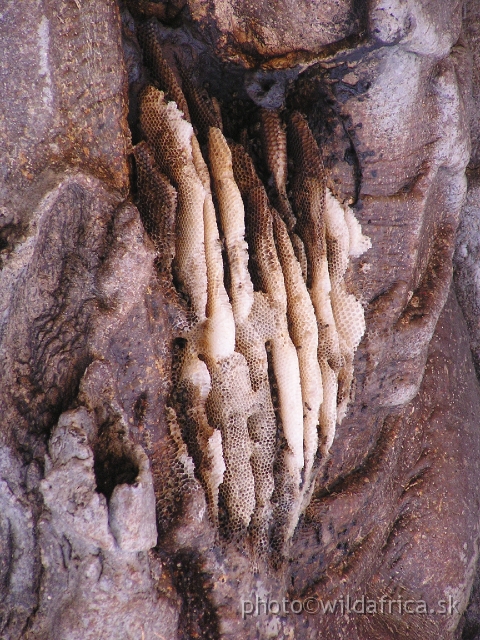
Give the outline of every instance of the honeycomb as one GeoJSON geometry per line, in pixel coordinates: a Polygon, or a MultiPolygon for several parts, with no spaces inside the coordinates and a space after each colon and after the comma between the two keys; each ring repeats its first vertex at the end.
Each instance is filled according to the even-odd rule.
{"type": "Polygon", "coordinates": [[[223,261],[215,210],[210,189],[210,179],[209,172],[202,155],[197,140],[193,136],[192,145],[194,164],[205,190],[204,208],[203,206],[205,255],[207,270],[207,317],[204,324],[202,336],[202,346],[206,354],[216,361],[234,354],[235,342],[235,326],[233,312],[224,284],[223,261]]]}
{"type": "Polygon", "coordinates": [[[343,277],[348,266],[351,245],[355,249],[355,245],[367,246],[366,241],[357,237],[358,229],[350,220],[350,228],[346,220],[345,209],[327,189],[325,213],[328,262],[331,282],[331,295],[332,307],[338,333],[343,362],[338,378],[342,383],[338,390],[339,406],[337,420],[345,415],[349,399],[349,392],[353,375],[353,355],[365,331],[365,321],[363,307],[353,294],[348,294],[343,277]]]}
{"type": "Polygon", "coordinates": [[[160,168],[172,182],[178,193],[178,203],[176,225],[175,268],[178,279],[192,306],[194,312],[199,321],[205,320],[207,297],[207,271],[205,259],[204,227],[203,212],[205,196],[205,190],[194,165],[191,140],[193,135],[193,128],[184,118],[174,102],[165,102],[164,93],[149,85],[142,93],[140,101],[140,124],[147,142],[153,151],[155,159],[160,168]]]}
{"type": "Polygon", "coordinates": [[[138,197],[137,202],[143,224],[156,249],[158,257],[157,263],[162,273],[166,274],[171,273],[171,267],[175,254],[175,225],[177,201],[177,192],[168,179],[156,166],[152,153],[146,142],[142,141],[134,148],[134,155],[136,164],[138,197]]]}
{"type": "Polygon", "coordinates": [[[165,93],[149,85],[140,96],[140,126],[145,140],[136,146],[138,202],[145,228],[155,245],[161,270],[169,275],[179,297],[186,299],[193,320],[178,331],[182,346],[174,351],[171,406],[177,438],[184,442],[196,476],[204,488],[211,519],[227,539],[248,537],[255,553],[283,555],[312,493],[320,461],[327,458],[338,424],[348,411],[354,374],[354,355],[365,330],[363,305],[346,289],[345,277],[351,257],[359,257],[370,245],[352,211],[328,190],[320,150],[304,116],[297,112],[289,114],[287,128],[279,111],[260,111],[260,133],[266,167],[271,177],[271,201],[246,147],[224,138],[219,104],[196,86],[181,69],[183,91],[163,57],[153,22],[143,24],[140,37],[152,76],[165,93]]]}
{"type": "Polygon", "coordinates": [[[183,438],[195,465],[196,473],[204,488],[211,518],[214,523],[218,523],[218,493],[225,469],[222,455],[218,456],[218,439],[221,435],[215,437],[215,430],[209,425],[206,409],[206,401],[211,388],[211,382],[210,375],[206,366],[199,358],[191,343],[187,343],[179,367],[179,373],[173,396],[173,402],[183,438]]]}
{"type": "Polygon", "coordinates": [[[280,214],[287,225],[288,229],[292,230],[296,223],[287,195],[287,188],[286,190],[288,168],[287,161],[287,141],[286,130],[278,110],[272,110],[262,109],[260,114],[261,122],[261,126],[260,130],[264,155],[267,167],[272,177],[276,194],[276,206],[280,214]]]}
{"type": "Polygon", "coordinates": [[[301,266],[302,276],[306,281],[307,275],[307,259],[304,245],[294,229],[297,222],[287,195],[287,174],[288,170],[287,153],[287,139],[286,130],[278,110],[261,109],[261,135],[264,155],[268,169],[272,177],[275,188],[275,205],[277,209],[288,228],[291,241],[296,257],[301,266]]]}
{"type": "Polygon", "coordinates": [[[325,185],[326,179],[322,158],[315,139],[304,116],[297,111],[291,114],[289,119],[288,142],[289,151],[293,154],[294,161],[298,169],[301,169],[303,173],[306,177],[312,177],[318,179],[325,185]]]}
{"type": "Polygon", "coordinates": [[[194,463],[189,455],[181,434],[175,411],[170,407],[166,408],[166,421],[169,427],[169,434],[161,452],[162,460],[162,465],[154,464],[152,470],[156,480],[156,509],[160,534],[167,533],[173,522],[180,514],[189,495],[195,491],[194,463]]]}
{"type": "Polygon", "coordinates": [[[286,130],[279,113],[278,110],[272,110],[262,109],[260,114],[261,122],[261,134],[267,167],[272,176],[277,192],[286,195],[287,169],[287,143],[286,130]]]}
{"type": "Polygon", "coordinates": [[[234,178],[231,153],[228,145],[220,130],[212,127],[209,133],[209,159],[215,192],[217,198],[222,229],[230,272],[230,294],[236,326],[236,350],[243,355],[247,363],[252,391],[255,395],[253,413],[248,419],[248,433],[251,444],[251,455],[250,462],[254,478],[255,506],[250,525],[256,548],[265,550],[268,546],[268,527],[271,515],[270,499],[274,488],[273,467],[275,452],[276,422],[270,393],[267,356],[265,346],[266,338],[264,334],[271,335],[274,325],[273,313],[263,300],[259,293],[254,294],[253,287],[248,270],[248,247],[245,241],[245,212],[242,198],[234,178]]]}
{"type": "Polygon", "coordinates": [[[287,317],[289,332],[296,349],[300,373],[303,414],[304,478],[308,477],[312,468],[318,445],[318,438],[317,429],[319,412],[323,399],[322,379],[318,358],[318,331],[315,313],[311,299],[302,275],[300,265],[295,256],[285,223],[280,218],[274,211],[274,228],[276,245],[284,277],[287,296],[287,317]]]}
{"type": "Polygon", "coordinates": [[[193,117],[193,121],[196,127],[200,141],[204,143],[208,138],[210,127],[223,128],[221,114],[218,103],[210,98],[208,92],[204,89],[198,87],[192,79],[192,72],[189,73],[180,65],[180,71],[182,79],[182,85],[193,117]]]}
{"type": "Polygon", "coordinates": [[[337,420],[338,373],[344,363],[331,296],[332,287],[328,257],[325,207],[326,195],[325,172],[317,144],[304,117],[296,112],[291,115],[289,123],[289,144],[294,164],[294,175],[292,187],[292,200],[297,219],[298,232],[304,243],[307,257],[308,269],[307,281],[318,325],[319,336],[318,358],[322,376],[323,388],[323,398],[319,421],[322,440],[322,454],[327,455],[334,438],[337,420]]]}
{"type": "Polygon", "coordinates": [[[280,412],[284,433],[289,447],[288,456],[288,468],[293,477],[300,483],[300,472],[304,465],[303,446],[303,413],[299,365],[296,350],[289,333],[287,317],[287,295],[283,271],[277,254],[273,230],[273,213],[264,188],[255,172],[252,160],[240,145],[234,145],[232,149],[234,175],[247,204],[246,209],[250,230],[249,248],[254,259],[261,289],[269,301],[275,317],[275,331],[270,339],[273,363],[278,389],[280,412]]]}
{"type": "Polygon", "coordinates": [[[232,158],[228,145],[220,130],[213,126],[209,133],[209,159],[218,202],[222,231],[224,235],[230,270],[231,288],[230,294],[236,323],[242,323],[249,317],[253,303],[253,288],[248,271],[248,247],[245,241],[245,215],[242,197],[233,175],[232,158]]]}
{"type": "Polygon", "coordinates": [[[151,19],[138,26],[137,33],[138,39],[143,51],[143,55],[145,64],[149,70],[152,78],[157,84],[160,89],[165,92],[166,100],[174,101],[186,120],[191,121],[190,115],[186,99],[174,73],[167,62],[163,55],[157,29],[158,24],[155,19],[151,19]]]}
{"type": "Polygon", "coordinates": [[[253,472],[250,463],[252,452],[252,445],[249,437],[247,419],[251,410],[252,393],[247,364],[244,357],[238,353],[213,364],[212,369],[212,388],[207,403],[207,411],[212,425],[221,431],[225,471],[220,489],[228,510],[230,532],[237,535],[247,530],[255,505],[255,493],[253,472]]]}

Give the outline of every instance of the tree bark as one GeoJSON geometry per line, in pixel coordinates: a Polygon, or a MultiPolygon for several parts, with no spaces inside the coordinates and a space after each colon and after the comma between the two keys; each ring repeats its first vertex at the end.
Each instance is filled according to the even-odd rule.
{"type": "MultiPolygon", "coordinates": [[[[0,637],[10,640],[249,638],[447,639],[480,637],[478,558],[479,524],[479,350],[478,223],[480,14],[475,2],[332,2],[147,1],[5,0],[0,19],[1,67],[0,359],[0,637]],[[353,383],[345,418],[337,423],[333,443],[316,456],[316,481],[304,499],[290,539],[274,503],[260,554],[250,530],[229,536],[223,519],[233,503],[226,474],[217,485],[206,451],[216,430],[208,410],[205,442],[189,439],[186,421],[175,421],[187,395],[175,366],[193,317],[177,272],[168,273],[171,245],[159,245],[144,213],[151,204],[141,187],[138,142],[147,137],[141,119],[145,86],[163,83],[168,100],[184,101],[212,177],[217,222],[222,204],[206,149],[210,128],[222,124],[225,137],[249,149],[265,199],[282,211],[308,171],[294,173],[295,156],[289,150],[288,188],[280,194],[259,132],[264,111],[273,111],[288,123],[300,111],[318,147],[326,185],[340,203],[348,203],[371,247],[351,257],[341,285],[365,310],[366,330],[353,358],[353,383]],[[143,36],[146,24],[154,24],[155,38],[174,80],[156,78],[143,36]],[[175,98],[171,82],[183,87],[175,98]]],[[[288,440],[276,436],[274,473],[277,482],[288,440]]],[[[173,192],[162,181],[164,211],[173,192]]],[[[307,232],[298,230],[310,261],[307,232]]],[[[231,491],[251,482],[241,474],[231,491]]],[[[278,253],[280,216],[273,223],[278,253]]],[[[164,217],[163,240],[174,232],[164,217]]],[[[261,493],[252,463],[258,506],[261,493]]],[[[229,446],[222,431],[224,458],[229,446]]]]}

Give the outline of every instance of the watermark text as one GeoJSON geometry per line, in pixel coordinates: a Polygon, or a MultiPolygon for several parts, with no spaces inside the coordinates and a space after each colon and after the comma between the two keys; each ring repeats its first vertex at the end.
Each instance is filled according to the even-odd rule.
{"type": "Polygon", "coordinates": [[[241,601],[242,618],[273,615],[278,616],[299,615],[305,613],[311,615],[327,615],[374,614],[389,615],[396,614],[405,615],[460,615],[459,607],[460,603],[451,596],[437,602],[435,606],[429,606],[425,600],[402,599],[402,597],[390,598],[383,596],[378,599],[371,599],[364,596],[353,598],[347,596],[336,599],[324,600],[316,596],[310,596],[300,600],[290,600],[286,598],[279,600],[268,596],[262,597],[256,595],[254,599],[241,601]]]}

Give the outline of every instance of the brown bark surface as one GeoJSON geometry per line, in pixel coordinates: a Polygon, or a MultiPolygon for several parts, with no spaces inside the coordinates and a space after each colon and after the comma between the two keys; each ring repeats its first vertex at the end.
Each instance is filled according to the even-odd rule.
{"type": "Polygon", "coordinates": [[[6,0],[0,21],[1,93],[0,276],[0,637],[10,640],[249,638],[447,639],[480,637],[478,577],[468,604],[477,569],[479,532],[480,392],[475,372],[479,365],[478,299],[478,74],[474,62],[480,54],[476,3],[414,1],[361,2],[255,3],[202,0],[117,3],[113,0],[30,0],[22,3],[6,0]],[[346,285],[365,307],[367,329],[354,359],[354,396],[321,469],[309,504],[281,561],[254,557],[249,547],[224,538],[213,523],[192,447],[175,428],[169,403],[180,326],[188,320],[162,274],[152,241],[142,225],[132,148],[142,138],[137,101],[153,73],[141,56],[142,25],[153,17],[163,55],[182,85],[201,144],[210,124],[213,96],[222,110],[224,135],[249,147],[269,196],[274,196],[258,133],[261,107],[303,112],[314,134],[327,172],[327,184],[341,200],[348,200],[373,247],[349,264],[346,285]],[[242,616],[242,602],[259,599],[303,603],[303,611],[242,616]],[[351,602],[362,597],[376,603],[377,613],[321,614],[319,601],[351,602]],[[412,601],[414,613],[379,607],[382,599],[412,601]],[[458,222],[455,288],[451,283],[458,222]]]}

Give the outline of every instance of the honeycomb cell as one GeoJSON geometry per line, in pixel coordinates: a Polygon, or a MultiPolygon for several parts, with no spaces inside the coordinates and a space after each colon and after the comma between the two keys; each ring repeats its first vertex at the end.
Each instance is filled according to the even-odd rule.
{"type": "MultiPolygon", "coordinates": [[[[318,146],[305,118],[298,112],[290,113],[286,130],[280,112],[263,110],[260,114],[263,154],[273,182],[273,205],[245,147],[225,139],[221,130],[221,107],[183,73],[183,91],[163,56],[155,24],[150,21],[141,26],[139,35],[152,76],[165,93],[150,85],[140,95],[140,126],[145,138],[134,150],[137,170],[138,204],[146,229],[156,247],[161,273],[175,272],[175,285],[188,304],[192,321],[181,329],[182,346],[174,352],[171,433],[175,444],[172,464],[191,479],[192,464],[206,494],[211,521],[229,538],[249,537],[256,554],[276,553],[281,559],[312,493],[321,458],[325,461],[334,440],[336,426],[345,416],[352,394],[354,355],[365,329],[363,304],[346,290],[345,277],[351,257],[357,257],[371,246],[349,207],[339,202],[326,187],[326,176],[318,146]],[[287,170],[290,161],[291,173],[287,195],[287,170]],[[194,131],[207,146],[201,148],[194,131]],[[180,457],[186,466],[179,468],[180,457]]],[[[171,509],[170,489],[166,486],[161,497],[171,509]]]]}
{"type": "Polygon", "coordinates": [[[143,50],[144,61],[151,74],[153,80],[157,82],[158,88],[165,92],[165,96],[168,101],[174,101],[186,120],[191,121],[190,115],[185,96],[173,71],[163,55],[161,45],[161,40],[158,33],[158,24],[155,18],[153,18],[139,25],[137,32],[138,38],[143,50]]]}
{"type": "Polygon", "coordinates": [[[175,265],[179,280],[191,303],[194,312],[199,320],[204,320],[206,315],[207,291],[207,272],[205,256],[204,228],[203,211],[206,192],[194,166],[192,148],[192,140],[193,130],[191,124],[184,119],[174,102],[165,102],[164,94],[150,85],[142,92],[140,104],[140,124],[148,142],[154,153],[155,160],[175,186],[178,196],[176,227],[175,265]]]}
{"type": "Polygon", "coordinates": [[[304,473],[304,484],[310,484],[310,475],[318,444],[317,430],[319,419],[319,412],[323,398],[321,373],[318,358],[318,331],[314,308],[301,272],[301,268],[295,256],[285,223],[280,218],[275,211],[273,216],[276,245],[284,277],[287,296],[287,316],[289,331],[297,352],[299,366],[303,407],[304,473]]]}
{"type": "Polygon", "coordinates": [[[271,341],[273,365],[278,386],[281,418],[284,432],[289,448],[289,471],[299,485],[300,473],[304,465],[303,444],[303,413],[299,365],[296,350],[288,332],[287,309],[287,296],[283,271],[277,253],[273,231],[273,214],[265,190],[256,173],[251,159],[240,146],[236,144],[232,152],[234,174],[243,197],[244,193],[249,227],[250,249],[254,256],[262,289],[276,313],[276,332],[271,341]]]}
{"type": "Polygon", "coordinates": [[[138,197],[137,204],[144,227],[153,243],[158,255],[158,263],[161,270],[164,274],[171,274],[171,267],[175,252],[175,229],[177,198],[177,192],[165,175],[160,172],[155,163],[153,155],[146,142],[142,140],[134,149],[134,155],[136,164],[138,197]]]}
{"type": "Polygon", "coordinates": [[[288,171],[287,154],[287,141],[286,128],[282,120],[278,110],[272,110],[262,109],[260,114],[261,122],[261,135],[264,155],[268,169],[273,179],[275,190],[275,205],[287,226],[288,230],[291,232],[295,226],[296,222],[287,194],[287,175],[288,171]]]}
{"type": "Polygon", "coordinates": [[[242,198],[234,178],[231,153],[227,143],[221,131],[217,128],[211,127],[209,135],[209,160],[219,206],[220,220],[225,242],[230,271],[232,304],[236,323],[242,323],[248,318],[253,304],[253,287],[248,270],[248,247],[245,241],[245,213],[242,198]]]}
{"type": "Polygon", "coordinates": [[[192,73],[180,66],[180,71],[182,79],[182,84],[193,119],[201,144],[207,142],[210,128],[213,127],[223,130],[221,113],[217,102],[211,99],[208,93],[205,89],[198,87],[192,77],[192,73]]]}

